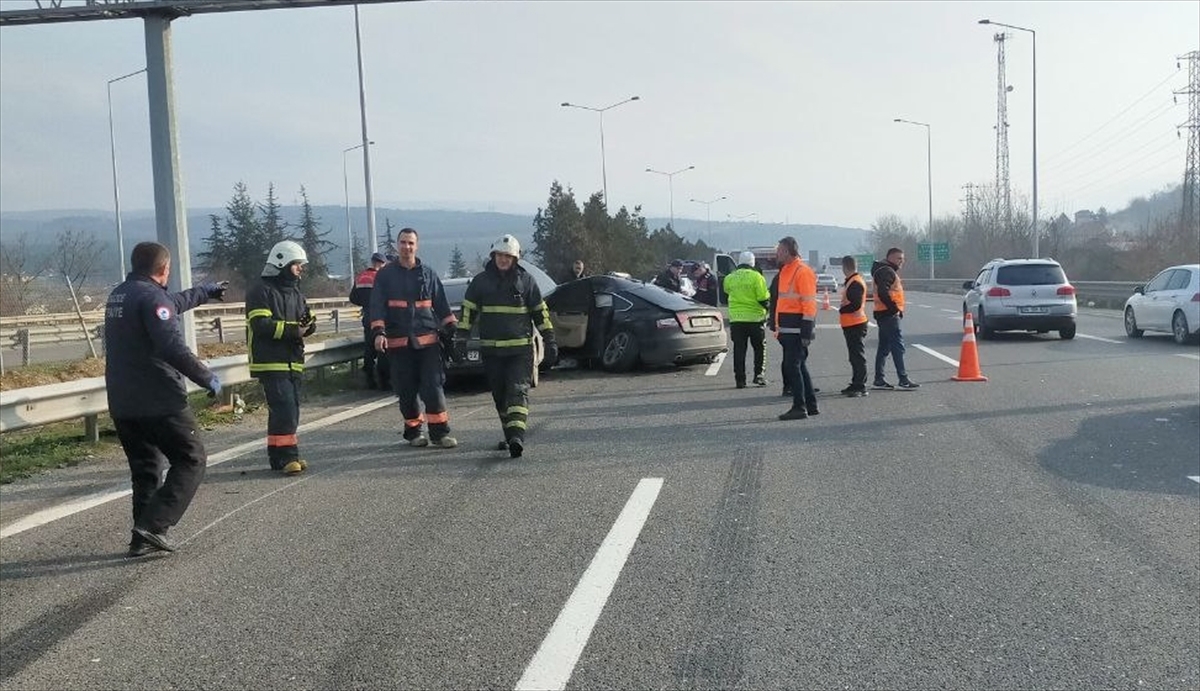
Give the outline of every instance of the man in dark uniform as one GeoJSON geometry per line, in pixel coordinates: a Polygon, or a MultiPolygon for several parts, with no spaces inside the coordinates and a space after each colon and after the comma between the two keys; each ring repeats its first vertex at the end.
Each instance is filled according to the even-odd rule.
{"type": "Polygon", "coordinates": [[[351,303],[360,307],[362,312],[361,319],[363,328],[364,350],[363,367],[368,389],[390,390],[390,379],[387,365],[388,359],[375,350],[368,315],[371,293],[378,270],[386,264],[387,260],[383,254],[377,252],[372,255],[369,266],[356,276],[354,286],[348,299],[351,303]]]}
{"type": "Polygon", "coordinates": [[[477,321],[483,365],[504,434],[500,449],[509,451],[510,457],[517,458],[523,454],[528,414],[528,395],[534,367],[532,329],[536,327],[541,334],[545,349],[544,360],[552,365],[557,361],[558,351],[547,307],[534,278],[519,265],[520,245],[514,236],[504,235],[492,245],[489,260],[481,273],[477,274],[468,285],[462,304],[462,314],[454,344],[460,358],[464,357],[471,328],[477,321]]]}
{"type": "Polygon", "coordinates": [[[168,248],[156,242],[137,243],[131,254],[131,273],[108,297],[105,316],[105,380],[110,414],[129,465],[131,474],[133,527],[128,555],[135,558],[157,550],[171,552],[177,548],[165,535],[170,527],[177,524],[191,502],[203,478],[207,459],[187,397],[185,376],[215,397],[222,390],[219,378],[188,349],[176,316],[212,299],[222,300],[228,283],[209,283],[176,293],[166,291],[172,260],[168,248]],[[164,479],[161,470],[163,458],[170,465],[164,479]]]}
{"type": "Polygon", "coordinates": [[[654,283],[659,286],[669,291],[679,293],[681,292],[682,288],[680,277],[683,266],[683,261],[676,259],[671,261],[668,267],[656,277],[654,283]]]}

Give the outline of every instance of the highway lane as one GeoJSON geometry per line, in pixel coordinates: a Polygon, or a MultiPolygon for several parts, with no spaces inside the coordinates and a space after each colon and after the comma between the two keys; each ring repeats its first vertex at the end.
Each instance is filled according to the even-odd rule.
{"type": "MultiPolygon", "coordinates": [[[[399,446],[397,413],[390,406],[301,437],[313,470],[296,481],[269,475],[254,455],[216,466],[175,537],[187,541],[179,555],[129,563],[119,557],[129,509],[119,500],[0,541],[0,685],[4,688],[324,687],[395,688],[516,687],[640,480],[662,477],[662,488],[569,677],[568,688],[1051,687],[1196,687],[1200,680],[1200,485],[1187,478],[1200,475],[1200,368],[1189,349],[1159,339],[1124,342],[1119,319],[1083,314],[1078,331],[1112,341],[1014,335],[978,344],[987,384],[950,382],[954,367],[911,346],[917,343],[957,360],[962,336],[954,296],[919,295],[905,318],[910,374],[924,386],[916,392],[874,392],[864,400],[837,397],[849,373],[840,332],[822,327],[811,357],[823,414],[806,421],[775,421],[787,405],[777,388],[734,390],[728,361],[710,378],[701,367],[618,376],[557,371],[535,390],[529,456],[516,463],[489,449],[500,434],[485,392],[456,391],[450,407],[460,450],[419,450],[399,446]]],[[[778,348],[772,344],[768,374],[777,381],[778,348]]]]}

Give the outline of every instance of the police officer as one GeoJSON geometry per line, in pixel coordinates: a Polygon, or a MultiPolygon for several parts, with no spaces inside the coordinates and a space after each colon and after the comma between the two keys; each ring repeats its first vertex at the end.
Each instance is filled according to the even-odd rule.
{"type": "Polygon", "coordinates": [[[369,315],[376,351],[387,353],[393,386],[404,422],[403,438],[412,446],[456,447],[457,441],[451,435],[444,392],[445,372],[441,341],[443,336],[452,340],[456,321],[438,274],[417,258],[418,232],[412,228],[402,228],[397,239],[398,259],[384,266],[377,274],[371,296],[369,315]],[[428,425],[428,438],[423,432],[422,425],[428,425]],[[419,403],[425,404],[423,414],[419,403]]]}
{"type": "Polygon", "coordinates": [[[718,293],[715,275],[711,271],[707,263],[696,263],[692,276],[695,291],[693,298],[697,301],[714,307],[718,306],[718,293]]]}
{"type": "Polygon", "coordinates": [[[378,270],[388,262],[382,253],[377,252],[372,255],[369,265],[356,276],[354,286],[348,299],[351,303],[361,308],[364,345],[363,369],[366,377],[367,388],[383,390],[391,389],[386,357],[379,354],[375,349],[368,316],[371,293],[378,270]]]}
{"type": "Polygon", "coordinates": [[[745,388],[747,382],[745,363],[748,341],[754,352],[754,370],[753,383],[757,386],[766,386],[765,369],[765,322],[769,300],[769,294],[764,276],[754,269],[755,257],[752,251],[743,251],[739,256],[739,264],[736,270],[724,278],[723,285],[728,301],[730,336],[733,343],[733,365],[736,388],[745,388]]]}
{"type": "Polygon", "coordinates": [[[776,252],[779,269],[776,301],[771,311],[774,316],[774,331],[783,349],[783,364],[786,385],[792,389],[793,403],[789,410],[779,416],[780,420],[802,419],[819,414],[814,388],[807,366],[808,349],[813,339],[817,313],[815,272],[801,260],[797,241],[789,236],[780,240],[776,252]]]}
{"type": "Polygon", "coordinates": [[[212,299],[222,300],[228,283],[209,283],[176,293],[166,291],[172,258],[167,246],[154,242],[137,243],[131,254],[131,273],[109,294],[105,316],[105,381],[110,414],[129,465],[132,485],[133,530],[128,555],[135,558],[157,550],[172,552],[177,548],[165,533],[183,516],[204,476],[207,459],[187,397],[184,376],[216,396],[221,391],[220,379],[188,349],[177,320],[178,315],[212,299]],[[163,457],[169,465],[164,479],[160,472],[163,457]]]}
{"type": "Polygon", "coordinates": [[[847,347],[849,360],[852,368],[852,379],[850,385],[841,391],[843,395],[851,397],[867,396],[866,385],[867,370],[865,357],[864,340],[868,331],[868,319],[865,308],[866,288],[864,278],[858,273],[856,258],[852,255],[844,255],[841,262],[845,280],[839,312],[839,322],[843,332],[847,347]]]}
{"type": "Polygon", "coordinates": [[[260,381],[268,404],[267,451],[269,466],[290,476],[307,470],[308,463],[300,457],[297,434],[299,424],[301,387],[304,369],[304,339],[316,331],[316,322],[298,285],[304,267],[308,262],[305,250],[296,242],[286,240],[275,244],[268,253],[261,275],[261,281],[247,294],[245,306],[250,375],[260,381]]]}
{"type": "Polygon", "coordinates": [[[483,270],[472,279],[465,293],[455,344],[461,357],[465,352],[471,328],[477,323],[483,365],[505,438],[497,448],[509,451],[510,457],[517,458],[523,454],[528,415],[528,396],[533,370],[532,329],[536,328],[541,333],[544,346],[544,361],[553,364],[557,361],[558,351],[549,313],[535,280],[518,262],[520,255],[519,241],[511,235],[504,235],[491,246],[490,258],[483,270]]]}
{"type": "Polygon", "coordinates": [[[682,285],[680,277],[683,266],[682,260],[675,259],[658,275],[654,281],[655,284],[669,291],[679,293],[682,291],[682,285]]]}

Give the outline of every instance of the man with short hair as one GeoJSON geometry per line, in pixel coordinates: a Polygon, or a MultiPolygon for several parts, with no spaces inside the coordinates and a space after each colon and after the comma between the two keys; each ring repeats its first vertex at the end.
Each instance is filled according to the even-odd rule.
{"type": "Polygon", "coordinates": [[[585,265],[582,259],[576,259],[573,264],[572,271],[572,276],[570,280],[576,280],[587,277],[588,275],[585,271],[585,265]]]}
{"type": "Polygon", "coordinates": [[[105,313],[105,380],[109,411],[131,472],[133,528],[128,557],[139,557],[154,551],[174,552],[177,546],[165,535],[170,527],[176,525],[189,506],[203,478],[207,457],[188,399],[184,376],[216,397],[222,389],[220,379],[188,348],[178,322],[178,315],[212,299],[223,300],[228,282],[209,283],[176,293],[166,291],[171,267],[171,254],[167,247],[156,242],[137,243],[131,254],[131,272],[109,295],[105,313]],[[169,464],[165,477],[160,473],[163,458],[169,464]]]}
{"type": "Polygon", "coordinates": [[[783,366],[785,374],[785,385],[791,387],[793,399],[792,408],[778,416],[780,420],[805,419],[819,414],[813,383],[806,364],[809,348],[813,340],[817,313],[815,272],[802,261],[797,241],[790,235],[780,240],[775,254],[780,268],[774,305],[770,311],[774,316],[774,331],[783,349],[783,366]]]}
{"type": "Polygon", "coordinates": [[[657,276],[654,282],[657,285],[671,292],[682,293],[682,285],[680,277],[683,266],[682,260],[676,259],[671,261],[667,268],[657,276]]]}
{"type": "Polygon", "coordinates": [[[875,305],[873,315],[878,329],[873,388],[879,390],[893,390],[897,388],[886,381],[884,371],[888,355],[892,357],[897,372],[899,389],[917,389],[920,385],[909,380],[904,361],[905,348],[901,328],[905,304],[905,296],[902,282],[898,274],[904,263],[905,258],[903,250],[893,247],[888,250],[884,261],[873,262],[872,273],[875,289],[875,305]]]}
{"type": "Polygon", "coordinates": [[[409,226],[400,230],[397,240],[398,258],[378,271],[371,296],[369,313],[376,351],[387,354],[393,387],[404,422],[403,438],[413,447],[433,446],[452,449],[458,443],[450,434],[449,417],[444,393],[445,373],[441,338],[452,339],[457,320],[449,305],[442,283],[436,272],[421,262],[417,255],[418,232],[409,226]],[[422,428],[427,425],[427,438],[422,428]]]}
{"type": "Polygon", "coordinates": [[[718,293],[716,279],[707,263],[699,262],[694,267],[692,277],[695,292],[693,299],[706,305],[717,307],[718,293]]]}
{"type": "Polygon", "coordinates": [[[864,278],[858,273],[856,258],[852,255],[844,255],[841,264],[845,279],[839,311],[839,322],[842,328],[852,369],[852,379],[850,385],[841,391],[843,395],[851,397],[861,397],[867,395],[865,383],[867,375],[864,340],[868,332],[869,321],[865,309],[866,288],[864,278]]]}
{"type": "Polygon", "coordinates": [[[370,297],[378,270],[388,262],[382,253],[377,252],[372,255],[369,266],[359,273],[349,297],[351,303],[360,307],[364,341],[363,368],[368,389],[390,390],[389,371],[387,365],[387,358],[379,355],[374,346],[374,337],[370,328],[368,311],[370,303],[370,297]]]}

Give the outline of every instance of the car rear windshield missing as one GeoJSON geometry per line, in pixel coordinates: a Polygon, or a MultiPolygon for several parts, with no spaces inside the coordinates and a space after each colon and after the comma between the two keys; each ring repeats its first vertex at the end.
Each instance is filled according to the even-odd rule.
{"type": "Polygon", "coordinates": [[[997,283],[1001,285],[1052,285],[1068,283],[1061,266],[1046,264],[1026,264],[1000,267],[998,271],[997,283]]]}

